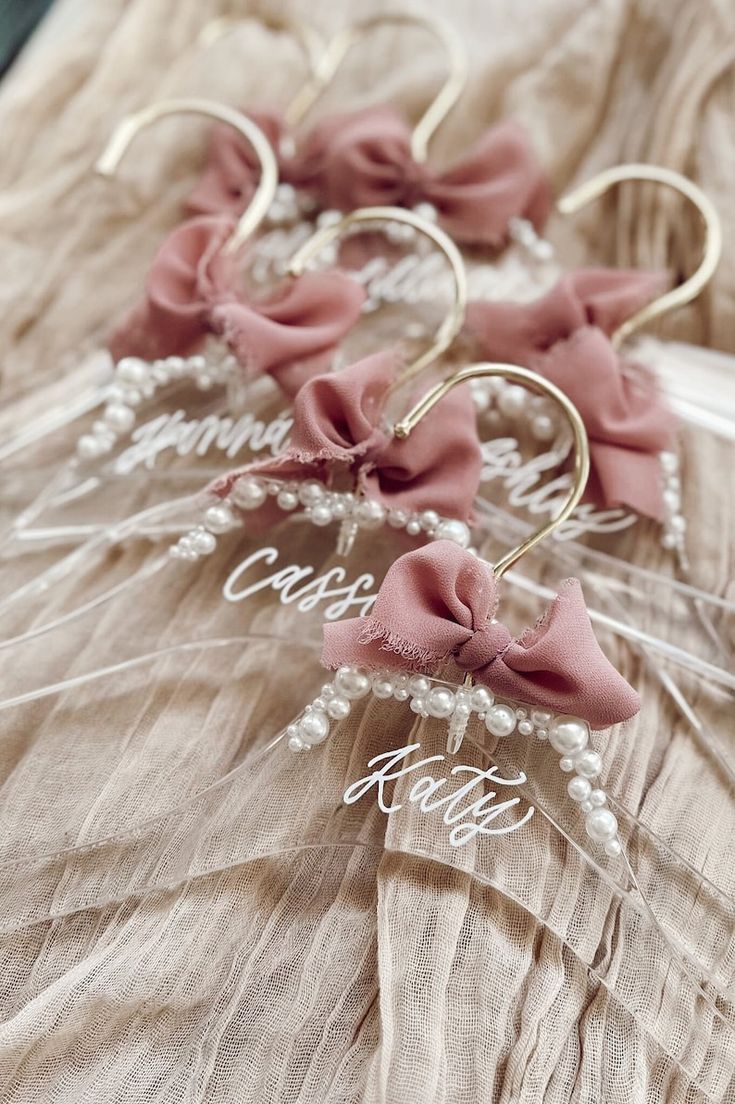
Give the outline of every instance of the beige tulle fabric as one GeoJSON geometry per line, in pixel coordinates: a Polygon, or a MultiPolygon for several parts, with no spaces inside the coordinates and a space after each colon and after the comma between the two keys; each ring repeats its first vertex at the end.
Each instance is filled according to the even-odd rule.
{"type": "MultiPolygon", "coordinates": [[[[0,1002],[0,1100],[11,1102],[343,1102],[699,1104],[735,1100],[732,988],[735,819],[729,778],[712,753],[712,740],[732,760],[732,694],[716,682],[649,663],[636,648],[605,632],[600,643],[643,698],[641,717],[606,735],[604,775],[645,900],[629,891],[624,869],[592,855],[548,745],[465,745],[461,762],[528,773],[524,795],[538,810],[523,832],[451,850],[439,818],[417,814],[401,782],[392,797],[405,807],[386,817],[371,796],[346,807],[341,795],[381,750],[420,741],[425,755],[441,754],[446,732],[395,703],[364,701],[321,748],[297,757],[272,740],[324,681],[318,663],[319,609],[300,612],[263,589],[239,604],[222,601],[222,582],[259,542],[235,535],[204,565],[167,567],[68,627],[0,653],[3,698],[48,686],[47,694],[0,709],[0,1002]],[[697,711],[698,734],[674,702],[668,677],[697,711]],[[64,681],[141,656],[139,663],[69,686],[64,681]],[[691,979],[706,974],[704,996],[691,979]]],[[[92,177],[90,167],[119,116],[158,97],[196,93],[235,102],[282,100],[301,78],[295,45],[252,24],[205,53],[191,47],[206,19],[230,9],[188,0],[59,0],[45,26],[0,88],[0,245],[2,249],[2,426],[5,434],[95,376],[83,359],[134,293],[159,239],[175,220],[201,159],[205,128],[175,119],[141,138],[116,187],[92,177]]],[[[711,193],[732,236],[734,12],[729,4],[692,0],[459,2],[433,6],[453,19],[471,51],[470,90],[434,143],[437,158],[449,157],[500,114],[514,114],[529,128],[558,189],[620,160],[655,160],[691,174],[711,193]]],[[[585,259],[691,270],[699,256],[698,226],[652,191],[631,186],[552,234],[563,264],[585,259]]],[[[731,445],[690,428],[683,439],[685,509],[694,581],[724,595],[732,572],[733,498],[731,445]]],[[[416,32],[376,33],[352,58],[319,110],[393,96],[415,116],[440,78],[441,59],[416,32]]],[[[91,556],[84,572],[2,615],[2,639],[63,614],[158,557],[161,548],[134,541],[91,556]]],[[[666,335],[731,351],[735,262],[729,252],[707,294],[664,324],[666,335]]],[[[678,638],[725,667],[695,617],[662,583],[633,595],[628,608],[639,628],[664,636],[675,622],[678,638]]],[[[279,562],[336,566],[330,535],[293,523],[272,535],[279,562]]],[[[670,576],[673,568],[651,524],[603,545],[623,558],[670,576]]],[[[6,517],[65,451],[58,439],[37,452],[37,473],[13,469],[3,498],[6,517]]],[[[325,28],[378,7],[321,3],[259,6],[261,13],[303,15],[325,28]]],[[[386,536],[359,544],[348,571],[382,573],[398,546],[386,536]]],[[[149,504],[155,491],[140,480],[107,492],[108,516],[122,517],[149,504]]],[[[502,615],[518,630],[540,613],[539,602],[509,586],[502,615]]],[[[6,561],[2,594],[55,558],[48,552],[6,561]]],[[[570,570],[542,551],[522,571],[553,588],[570,570]]],[[[722,615],[716,626],[726,642],[733,628],[722,615]]]]}

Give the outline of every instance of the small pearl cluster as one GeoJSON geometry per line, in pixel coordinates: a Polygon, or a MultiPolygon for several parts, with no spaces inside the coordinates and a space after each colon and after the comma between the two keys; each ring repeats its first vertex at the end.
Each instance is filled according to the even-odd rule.
{"type": "Polygon", "coordinates": [[[679,472],[679,461],[677,455],[672,452],[661,452],[659,456],[662,471],[663,483],[663,499],[665,515],[661,542],[664,548],[675,551],[681,556],[685,557],[685,545],[686,521],[681,511],[681,486],[679,472]]]}
{"type": "Polygon", "coordinates": [[[479,414],[489,413],[496,421],[501,416],[508,418],[517,418],[523,416],[528,418],[531,433],[537,441],[545,443],[553,441],[559,432],[559,423],[557,410],[554,404],[543,396],[535,396],[525,388],[498,377],[480,377],[470,382],[474,405],[479,414]]]}
{"type": "Polygon", "coordinates": [[[151,362],[135,357],[124,357],[115,365],[114,380],[107,392],[105,409],[101,418],[93,423],[91,432],[78,438],[76,449],[78,459],[84,461],[97,459],[110,453],[122,435],[131,431],[137,421],[137,408],[160,388],[175,380],[190,379],[200,390],[205,391],[225,381],[235,366],[235,359],[229,355],[215,363],[200,354],[185,358],[173,356],[151,362]]]}
{"type": "Polygon", "coordinates": [[[379,700],[408,701],[410,709],[421,717],[447,720],[449,724],[449,745],[454,752],[458,750],[471,716],[474,712],[492,736],[504,738],[514,734],[546,741],[561,755],[561,771],[574,773],[567,786],[567,793],[585,815],[585,828],[590,838],[603,845],[608,856],[618,856],[622,849],[617,834],[617,819],[606,805],[606,794],[591,783],[602,770],[602,757],[589,746],[589,727],[582,719],[537,709],[529,709],[497,701],[489,689],[481,685],[453,688],[422,675],[397,672],[387,669],[370,672],[352,666],[339,668],[333,681],[322,686],[320,694],[286,730],[289,748],[293,751],[307,750],[327,739],[332,721],[342,721],[349,716],[353,703],[371,693],[379,700]]]}
{"type": "Polygon", "coordinates": [[[533,261],[542,264],[550,262],[554,256],[554,249],[550,242],[540,237],[530,221],[521,217],[511,217],[508,223],[508,230],[510,238],[527,252],[533,261]]]}
{"type": "Polygon", "coordinates": [[[208,508],[204,518],[204,525],[185,534],[171,551],[175,558],[193,560],[214,551],[213,537],[205,541],[202,533],[209,535],[225,532],[237,524],[232,506],[248,512],[261,507],[269,496],[274,497],[278,506],[287,513],[300,508],[313,524],[322,528],[337,520],[342,523],[338,551],[342,555],[348,555],[359,529],[374,530],[385,524],[414,536],[424,533],[429,539],[449,539],[467,549],[470,539],[470,528],[459,519],[443,518],[432,509],[416,514],[400,510],[388,510],[377,500],[349,492],[332,492],[320,480],[312,479],[297,483],[249,475],[237,479],[228,498],[208,508]]]}
{"type": "Polygon", "coordinates": [[[300,221],[311,213],[314,205],[312,199],[304,193],[299,193],[290,183],[281,183],[277,186],[274,198],[267,212],[266,221],[273,226],[289,226],[300,221]]]}

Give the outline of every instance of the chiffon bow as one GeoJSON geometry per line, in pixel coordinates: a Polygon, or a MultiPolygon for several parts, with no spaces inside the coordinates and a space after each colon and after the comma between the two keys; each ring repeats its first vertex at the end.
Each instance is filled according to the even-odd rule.
{"type": "Polygon", "coordinates": [[[329,669],[351,664],[369,668],[421,669],[433,673],[441,662],[452,658],[458,668],[506,698],[586,719],[592,728],[604,728],[632,717],[640,708],[639,696],[606,659],[594,636],[578,579],[567,579],[542,619],[516,639],[494,616],[498,602],[498,584],[491,567],[450,541],[437,541],[400,557],[387,572],[371,615],[325,625],[322,661],[329,669]]]}
{"type": "Polygon", "coordinates": [[[210,489],[224,498],[242,475],[256,475],[289,481],[316,478],[330,486],[339,475],[351,474],[355,490],[381,501],[385,507],[417,512],[432,509],[442,517],[469,520],[479,483],[482,460],[469,388],[455,388],[416,427],[405,441],[397,439],[379,424],[386,394],[399,369],[399,359],[392,353],[377,353],[337,372],[314,378],[304,384],[294,401],[293,424],[289,447],[279,456],[250,464],[215,482],[210,489]]]}
{"type": "Polygon", "coordinates": [[[145,294],[113,331],[108,344],[113,357],[138,356],[148,359],[187,353],[209,334],[222,335],[246,374],[269,372],[291,397],[306,378],[325,370],[337,345],[359,317],[365,294],[359,283],[340,273],[306,273],[264,300],[250,301],[239,291],[238,259],[221,251],[233,230],[234,221],[228,217],[205,216],[187,221],[169,235],[154,260],[147,279],[145,294]]]}
{"type": "Polygon", "coordinates": [[[460,161],[440,173],[412,159],[410,127],[393,108],[385,106],[326,118],[310,132],[288,169],[292,183],[315,191],[322,205],[348,211],[360,207],[386,204],[411,207],[423,201],[435,205],[442,225],[455,240],[467,244],[499,246],[507,238],[509,220],[514,216],[529,218],[538,228],[544,224],[550,205],[550,188],[521,127],[508,121],[489,129],[460,161]]]}
{"type": "MultiPolygon", "coordinates": [[[[423,201],[436,206],[443,227],[458,241],[469,244],[499,246],[506,240],[510,218],[526,217],[541,228],[550,208],[550,187],[534,155],[524,131],[514,122],[504,122],[488,130],[462,159],[449,169],[437,172],[412,158],[410,127],[392,107],[382,106],[328,117],[311,129],[293,157],[279,156],[280,180],[313,192],[322,206],[348,211],[364,206],[383,205],[413,206],[423,201]]],[[[195,211],[239,213],[252,195],[256,170],[254,159],[240,136],[230,128],[217,127],[212,140],[207,168],[188,205],[195,211]]],[[[272,115],[267,121],[276,147],[283,129],[272,115]]]]}
{"type": "Polygon", "coordinates": [[[487,359],[517,363],[537,371],[567,394],[580,412],[589,436],[591,471],[585,497],[604,506],[625,506],[660,521],[664,515],[659,453],[673,448],[677,423],[650,374],[637,367],[633,376],[624,372],[624,363],[610,342],[609,335],[666,284],[664,276],[659,273],[621,270],[583,269],[562,278],[550,292],[531,303],[477,302],[470,304],[466,321],[487,359]]]}

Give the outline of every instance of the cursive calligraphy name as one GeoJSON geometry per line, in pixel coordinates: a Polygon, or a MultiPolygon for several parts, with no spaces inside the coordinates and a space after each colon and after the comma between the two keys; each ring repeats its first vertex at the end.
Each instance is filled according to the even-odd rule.
{"type": "MultiPolygon", "coordinates": [[[[564,458],[557,452],[544,453],[524,462],[515,438],[504,437],[482,443],[483,460],[482,479],[487,482],[499,480],[508,492],[509,506],[526,509],[532,514],[555,514],[560,509],[572,483],[572,473],[565,473],[545,482],[541,482],[546,473],[557,469],[564,458]]],[[[554,538],[561,540],[572,540],[587,532],[605,533],[623,530],[636,523],[636,515],[619,508],[601,510],[588,503],[577,507],[573,514],[554,531],[554,538]]]]}
{"type": "Polygon", "coordinates": [[[259,549],[244,559],[228,576],[223,589],[223,595],[229,602],[241,602],[256,593],[270,588],[276,592],[282,605],[294,604],[299,612],[309,612],[322,603],[328,602],[323,612],[324,619],[330,621],[338,619],[356,606],[356,612],[352,616],[365,616],[369,613],[376,598],[376,594],[366,594],[375,584],[374,575],[367,573],[360,574],[352,583],[344,585],[347,575],[345,568],[337,565],[321,575],[316,575],[313,566],[288,565],[265,577],[241,587],[242,579],[255,567],[262,562],[271,567],[278,559],[278,550],[270,545],[259,549]],[[311,580],[302,586],[298,585],[307,579],[311,580]]]}
{"type": "Polygon", "coordinates": [[[132,444],[119,455],[115,462],[115,470],[120,474],[127,474],[142,464],[151,470],[161,454],[170,449],[180,456],[192,454],[202,457],[212,448],[233,459],[246,445],[252,453],[268,449],[275,456],[284,448],[293,420],[287,411],[282,412],[272,421],[267,423],[257,418],[251,413],[246,413],[237,419],[212,413],[202,418],[186,419],[186,411],[180,409],[172,413],[165,413],[135,428],[131,436],[132,444]]]}
{"type": "Polygon", "coordinates": [[[520,803],[520,796],[495,802],[499,791],[492,789],[475,797],[478,787],[489,781],[493,786],[508,787],[525,783],[526,775],[522,772],[515,778],[504,778],[498,775],[495,765],[487,770],[460,764],[451,768],[449,778],[436,778],[426,769],[430,764],[446,761],[445,755],[433,755],[408,764],[406,760],[422,747],[419,742],[375,756],[366,765],[376,768],[371,773],[351,784],[344,793],[343,800],[348,805],[356,802],[375,787],[379,808],[389,816],[404,807],[399,803],[387,804],[385,790],[386,784],[420,771],[425,771],[413,784],[408,795],[408,802],[418,806],[421,812],[429,814],[442,809],[442,821],[449,829],[449,842],[454,847],[461,847],[479,835],[487,836],[504,835],[521,828],[533,815],[534,807],[530,806],[521,819],[495,826],[494,822],[520,803]],[[469,780],[452,792],[433,800],[434,795],[443,790],[451,778],[458,778],[469,774],[469,780]]]}

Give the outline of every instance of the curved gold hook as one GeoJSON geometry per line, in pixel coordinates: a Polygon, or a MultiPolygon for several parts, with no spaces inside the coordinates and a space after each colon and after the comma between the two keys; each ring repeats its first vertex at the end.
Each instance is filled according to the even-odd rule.
{"type": "Polygon", "coordinates": [[[259,127],[250,119],[235,109],[205,99],[184,98],[160,101],[124,117],[117,126],[103,152],[95,164],[95,172],[107,177],[114,175],[126,150],[139,132],[164,117],[176,114],[192,114],[212,117],[233,127],[251,144],[261,166],[261,175],[252,200],[240,218],[232,235],[224,247],[225,252],[235,252],[257,228],[267,212],[274,198],[278,181],[278,165],[271,146],[259,127]]]}
{"type": "Polygon", "coordinates": [[[432,346],[406,368],[397,382],[403,383],[419,373],[449,347],[463,325],[467,302],[467,281],[465,268],[460,252],[450,237],[435,224],[411,211],[391,206],[363,207],[344,216],[336,223],[320,229],[302,245],[289,263],[286,274],[295,277],[303,273],[307,265],[324,247],[343,235],[352,227],[363,223],[393,221],[409,225],[432,241],[444,254],[450,266],[454,282],[454,304],[439,328],[432,346]]]}
{"type": "Polygon", "coordinates": [[[627,164],[614,167],[599,174],[559,200],[557,209],[564,214],[573,214],[591,201],[602,196],[612,187],[627,181],[650,181],[670,187],[688,199],[698,211],[704,225],[704,246],[702,260],[695,273],[679,286],[667,292],[637,312],[618,327],[611,337],[613,347],[618,348],[626,338],[652,320],[695,299],[713,275],[721,257],[723,246],[721,221],[714,205],[701,189],[685,176],[672,170],[650,164],[627,164]]]}
{"type": "Polygon", "coordinates": [[[494,574],[499,578],[524,554],[535,546],[568,518],[580,501],[589,477],[590,459],[587,433],[579,411],[564,392],[535,372],[510,364],[479,363],[465,368],[431,388],[393,428],[394,435],[401,440],[407,438],[415,426],[452,388],[472,379],[486,377],[500,377],[522,385],[535,392],[551,398],[562,410],[572,430],[574,453],[573,484],[563,505],[556,515],[523,542],[502,557],[494,567],[494,574]]]}
{"type": "Polygon", "coordinates": [[[374,28],[387,24],[414,25],[426,29],[440,42],[446,53],[449,73],[442,87],[413,130],[411,140],[411,151],[415,161],[424,162],[427,158],[428,144],[433,134],[459,98],[467,81],[467,59],[462,41],[451,25],[438,17],[407,13],[388,13],[365,18],[337,32],[329,42],[321,58],[317,77],[304,87],[294,103],[298,103],[299,118],[303,117],[314,103],[323,89],[330,83],[349,50],[374,28]]]}
{"type": "MultiPolygon", "coordinates": [[[[301,21],[267,15],[263,17],[257,17],[257,21],[267,29],[292,35],[300,45],[309,67],[309,81],[305,87],[313,91],[314,99],[318,96],[331,78],[323,76],[321,69],[325,43],[321,35],[310,25],[301,21]]],[[[223,16],[212,20],[204,25],[197,40],[197,45],[207,48],[245,23],[254,21],[256,17],[239,18],[232,16],[223,16]]],[[[302,89],[287,106],[284,113],[286,122],[291,126],[298,123],[310,104],[305,98],[302,105],[302,89]]]]}

